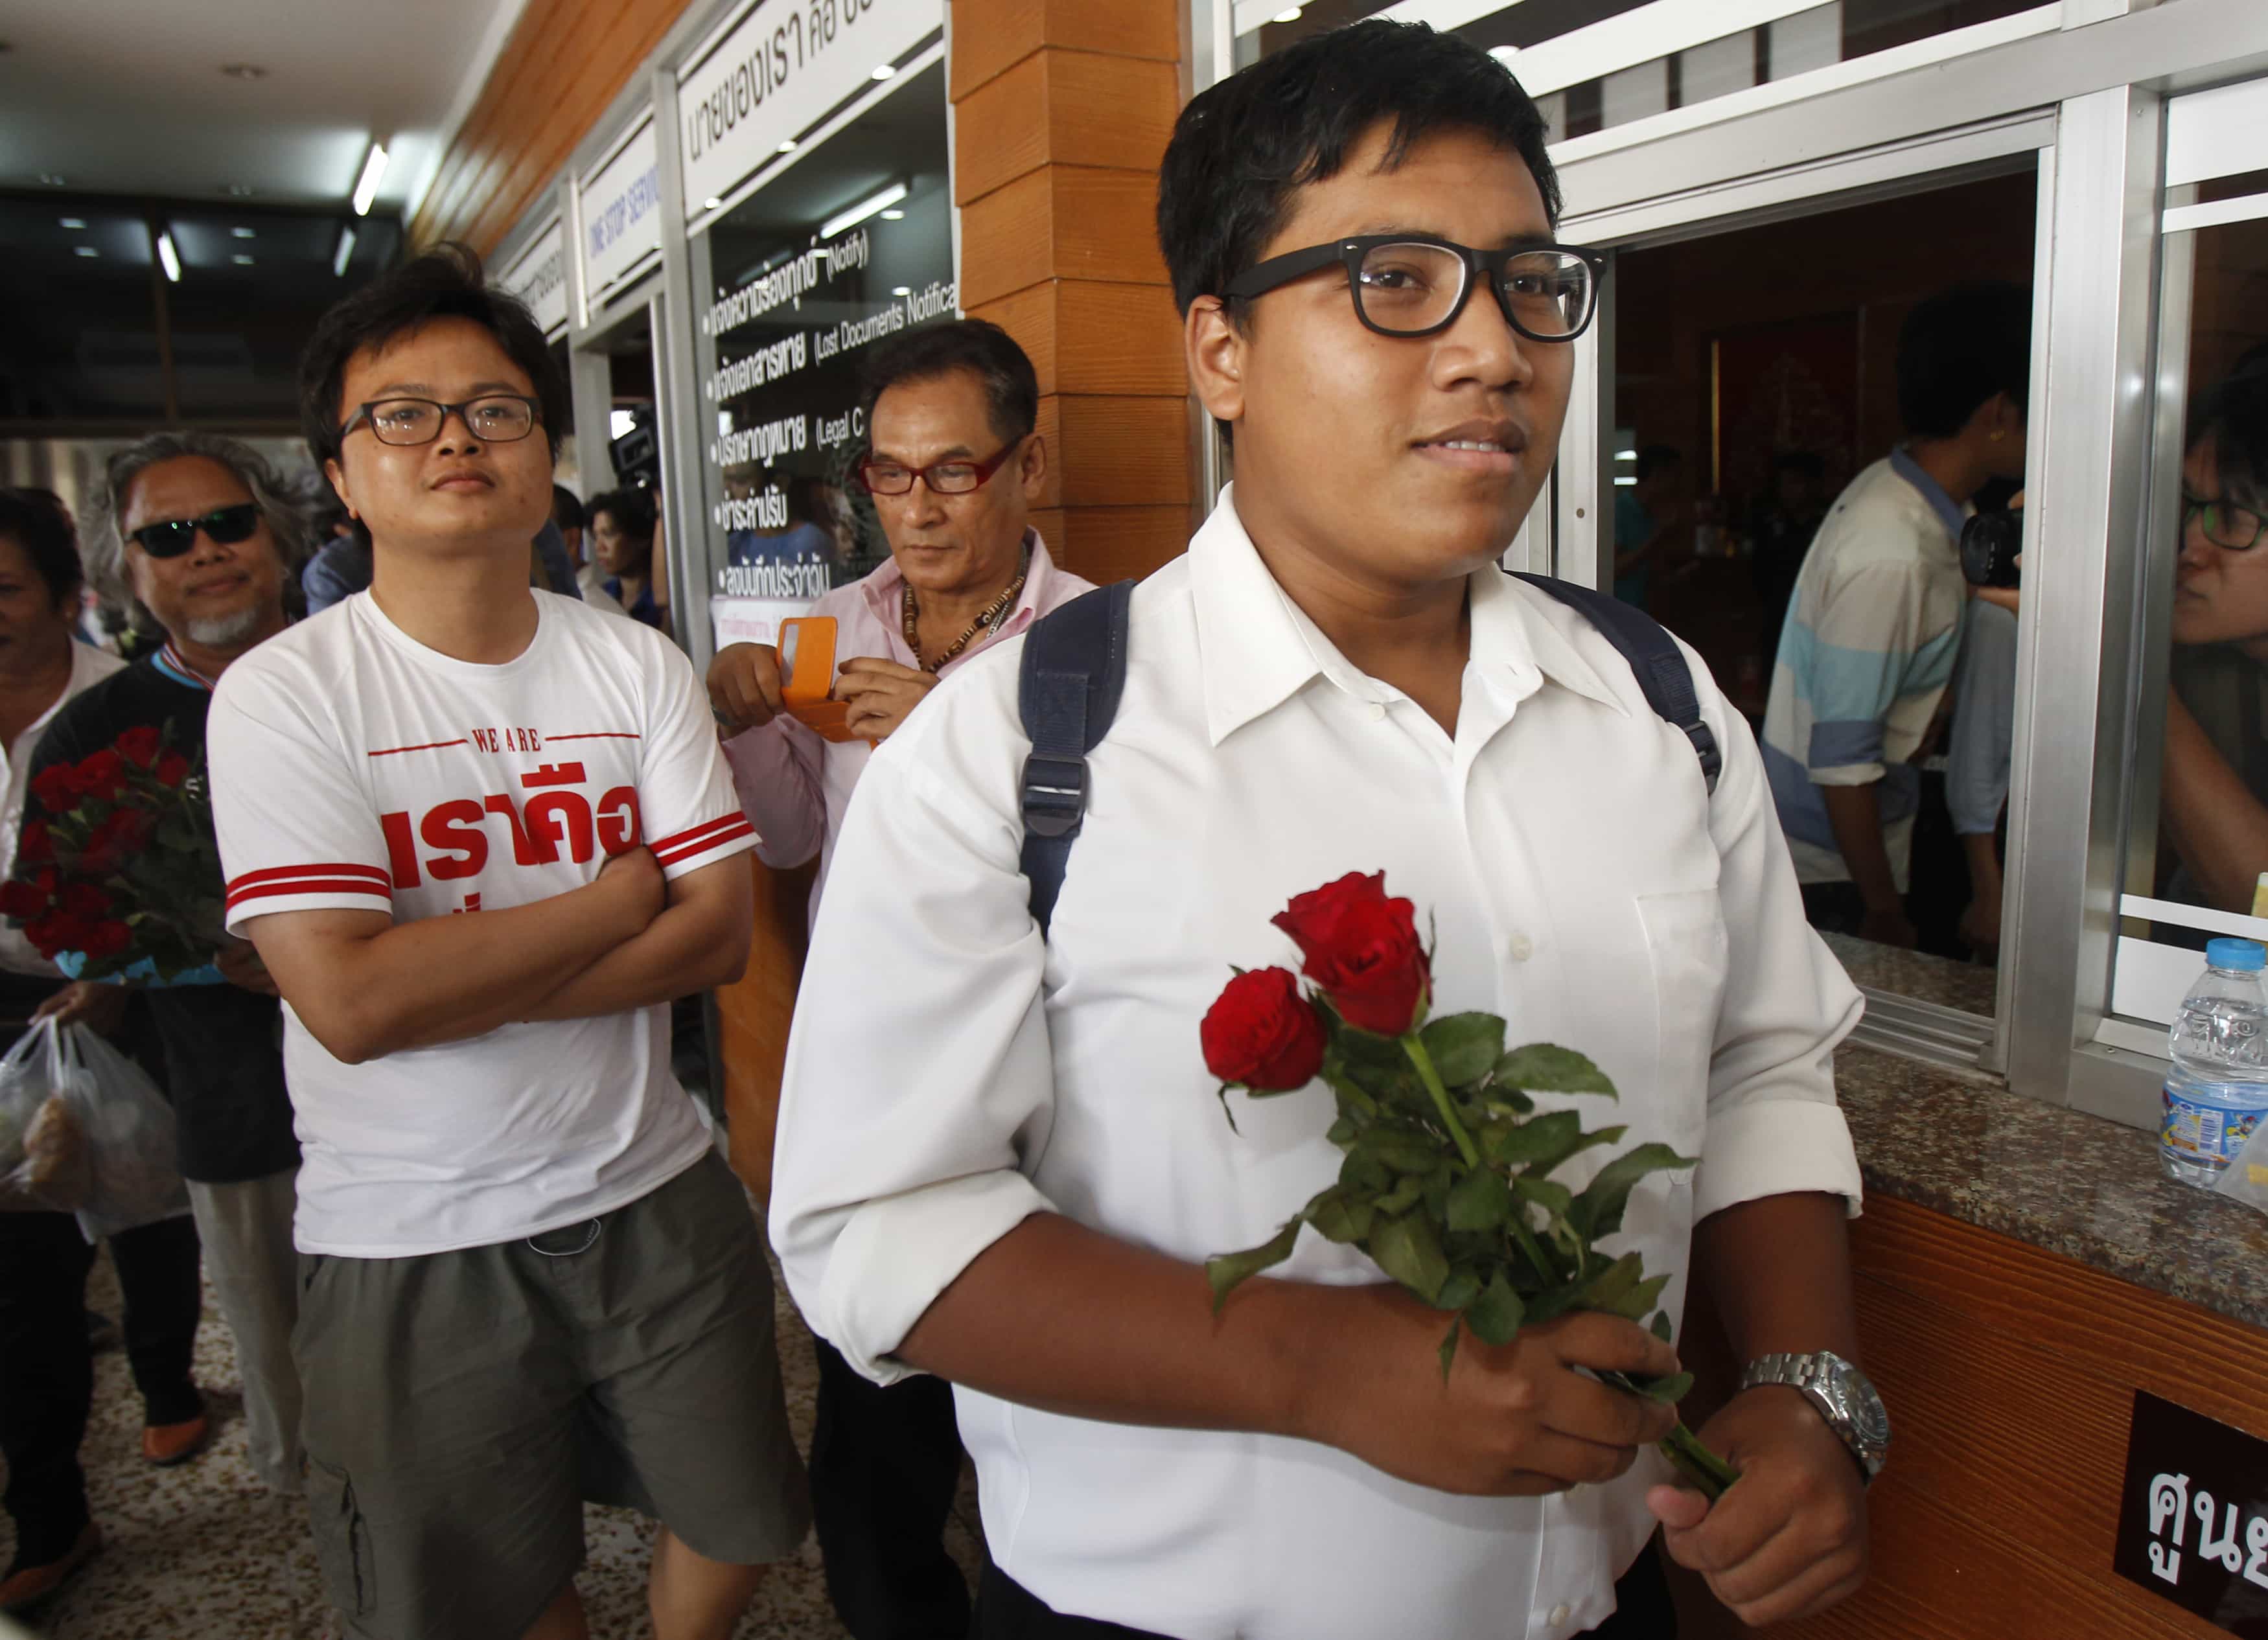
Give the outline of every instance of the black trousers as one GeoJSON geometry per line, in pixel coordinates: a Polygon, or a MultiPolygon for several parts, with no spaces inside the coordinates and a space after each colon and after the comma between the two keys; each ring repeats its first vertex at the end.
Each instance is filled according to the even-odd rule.
{"type": "Polygon", "coordinates": [[[819,1369],[816,1419],[808,1466],[813,1512],[830,1600],[853,1640],[961,1640],[969,1633],[970,1600],[961,1571],[943,1547],[942,1534],[959,1482],[962,1458],[951,1388],[941,1379],[922,1376],[884,1388],[859,1376],[825,1340],[814,1337],[819,1369]]]}
{"type": "MultiPolygon", "coordinates": [[[[0,1212],[0,1453],[8,1467],[4,1504],[16,1524],[18,1566],[44,1564],[63,1555],[90,1518],[77,1453],[92,1407],[93,1373],[85,1305],[85,1284],[95,1254],[70,1214],[44,1212],[0,1212]]],[[[184,1216],[125,1232],[108,1241],[125,1299],[122,1328],[147,1425],[185,1422],[202,1409],[189,1369],[200,1310],[200,1249],[194,1221],[184,1216]]]]}
{"type": "MultiPolygon", "coordinates": [[[[996,1568],[988,1568],[980,1594],[971,1640],[1162,1640],[1144,1631],[1088,1619],[1063,1616],[1051,1610],[996,1568]]],[[[1594,1640],[1675,1640],[1678,1628],[1669,1591],[1655,1548],[1651,1544],[1616,1585],[1617,1612],[1605,1624],[1587,1632],[1594,1640]]],[[[1462,1640],[1444,1636],[1438,1640],[1462,1640]]]]}

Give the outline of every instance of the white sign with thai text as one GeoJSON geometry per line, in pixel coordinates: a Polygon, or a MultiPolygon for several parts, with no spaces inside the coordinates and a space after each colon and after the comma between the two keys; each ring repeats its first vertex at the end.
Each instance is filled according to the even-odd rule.
{"type": "Polygon", "coordinates": [[[680,76],[680,140],[683,156],[687,216],[691,217],[778,152],[782,143],[798,136],[827,112],[943,26],[945,0],[761,0],[731,33],[680,76]]]}
{"type": "Polygon", "coordinates": [[[648,256],[659,252],[661,244],[657,136],[649,118],[600,171],[578,185],[578,251],[586,302],[596,302],[648,256]]]}
{"type": "Polygon", "coordinates": [[[525,304],[549,338],[565,329],[570,321],[564,228],[555,220],[508,268],[500,282],[503,287],[525,304]]]}

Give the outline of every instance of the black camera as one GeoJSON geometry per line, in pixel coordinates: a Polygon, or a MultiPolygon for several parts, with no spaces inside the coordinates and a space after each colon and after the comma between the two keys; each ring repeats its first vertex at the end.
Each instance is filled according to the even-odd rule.
{"type": "Polygon", "coordinates": [[[2022,548],[2022,511],[2013,509],[1977,513],[1965,521],[1959,545],[1962,572],[1971,585],[1988,587],[2015,587],[2021,583],[2017,558],[2022,548]]]}

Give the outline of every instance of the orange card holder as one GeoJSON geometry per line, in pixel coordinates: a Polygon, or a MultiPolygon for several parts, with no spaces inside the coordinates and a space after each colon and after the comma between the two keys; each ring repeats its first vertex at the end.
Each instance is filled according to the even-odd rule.
{"type": "Polygon", "coordinates": [[[853,739],[847,728],[847,703],[829,697],[835,672],[837,623],[833,617],[806,616],[784,619],[779,625],[780,652],[786,655],[791,631],[795,638],[791,668],[782,682],[782,699],[788,715],[831,742],[843,742],[853,739]]]}

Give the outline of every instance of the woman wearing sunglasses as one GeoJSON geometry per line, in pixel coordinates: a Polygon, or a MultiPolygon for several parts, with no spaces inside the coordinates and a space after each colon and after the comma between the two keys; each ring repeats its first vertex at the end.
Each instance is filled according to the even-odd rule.
{"type": "Polygon", "coordinates": [[[2257,885],[2268,867],[2268,347],[2257,348],[2197,408],[2183,474],[2183,528],[2170,629],[2175,652],[2169,699],[2161,804],[2161,832],[2179,864],[2164,890],[2167,897],[2240,913],[2253,911],[2257,885]],[[2228,699],[2228,712],[2213,711],[2207,702],[2228,699]],[[2223,676],[2234,677],[2235,688],[2215,687],[2223,676]],[[2209,732],[2200,712],[2221,732],[2209,732]]]}

